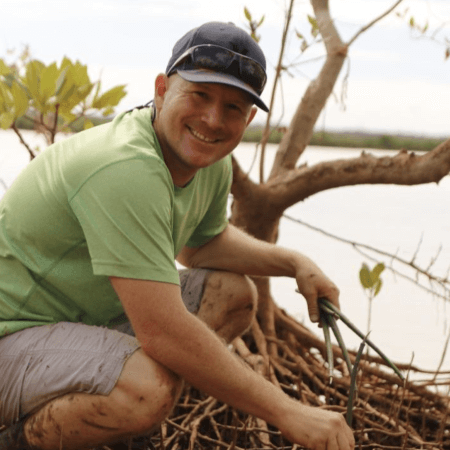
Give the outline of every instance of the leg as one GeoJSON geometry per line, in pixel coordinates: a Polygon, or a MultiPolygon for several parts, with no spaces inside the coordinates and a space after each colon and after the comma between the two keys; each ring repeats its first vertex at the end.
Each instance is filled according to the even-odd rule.
{"type": "Polygon", "coordinates": [[[174,374],[146,356],[139,348],[139,344],[134,337],[108,329],[70,323],[60,323],[55,325],[31,328],[14,334],[0,340],[0,365],[2,372],[0,379],[0,416],[2,424],[11,425],[5,432],[0,433],[0,450],[12,450],[14,441],[18,444],[17,450],[24,450],[29,448],[58,449],[92,448],[96,445],[126,437],[147,432],[165,418],[178,398],[182,383],[174,374]]]}
{"type": "Polygon", "coordinates": [[[212,271],[205,278],[203,294],[197,315],[203,321],[228,343],[245,332],[249,328],[257,310],[257,292],[254,283],[246,276],[224,271],[212,271]]]}
{"type": "Polygon", "coordinates": [[[25,435],[29,444],[43,450],[76,449],[91,448],[97,445],[115,441],[130,436],[148,433],[169,415],[181,392],[182,382],[177,376],[161,365],[147,357],[141,350],[137,350],[126,362],[117,384],[108,396],[79,393],[71,393],[51,401],[28,419],[25,424],[25,435]]]}

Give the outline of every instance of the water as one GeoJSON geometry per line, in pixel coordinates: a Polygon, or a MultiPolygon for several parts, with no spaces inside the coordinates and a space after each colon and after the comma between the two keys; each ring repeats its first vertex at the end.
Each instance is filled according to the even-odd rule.
{"type": "MultiPolygon", "coordinates": [[[[289,215],[352,241],[364,243],[401,256],[409,260],[413,257],[421,240],[421,244],[415,262],[426,268],[442,245],[438,259],[433,270],[437,275],[445,275],[450,265],[450,177],[446,176],[439,184],[429,184],[410,187],[387,185],[373,185],[338,188],[317,194],[287,210],[289,215]]],[[[437,299],[386,270],[382,275],[383,286],[372,307],[371,338],[395,361],[409,363],[414,353],[414,364],[433,371],[438,366],[449,329],[449,310],[444,301],[437,299]]],[[[279,244],[302,252],[311,257],[340,288],[342,310],[362,331],[366,331],[367,325],[368,302],[360,285],[358,275],[362,263],[366,261],[371,267],[375,264],[349,246],[285,219],[282,219],[279,244]]],[[[13,133],[0,131],[0,177],[8,186],[28,161],[28,155],[13,133]]],[[[277,278],[272,281],[274,295],[280,306],[309,326],[305,303],[295,291],[295,281],[285,278],[277,278]]],[[[320,161],[357,157],[359,152],[351,149],[335,149],[311,147],[306,150],[301,160],[311,165],[320,161]]],[[[245,171],[250,168],[254,153],[254,144],[242,144],[234,153],[245,171]]],[[[360,340],[341,324],[344,339],[350,348],[358,348],[360,340]]],[[[27,139],[32,139],[32,145],[46,146],[31,132],[26,132],[27,139]]],[[[275,153],[275,147],[268,147],[267,174],[275,153]]],[[[450,354],[444,360],[443,368],[450,371],[450,354]]],[[[255,164],[250,174],[256,180],[258,170],[255,164]]],[[[387,151],[374,151],[378,155],[386,155],[387,151]]],[[[378,257],[378,260],[390,263],[390,259],[378,257]]]]}

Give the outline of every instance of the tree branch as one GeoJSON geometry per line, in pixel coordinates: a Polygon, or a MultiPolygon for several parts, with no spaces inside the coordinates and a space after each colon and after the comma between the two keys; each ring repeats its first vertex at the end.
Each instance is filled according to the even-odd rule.
{"type": "Polygon", "coordinates": [[[270,181],[266,185],[270,193],[271,202],[277,204],[281,211],[316,193],[336,187],[364,184],[388,184],[413,185],[431,182],[438,182],[450,172],[450,138],[431,152],[420,155],[403,150],[393,157],[386,156],[378,158],[370,154],[363,153],[357,158],[323,162],[310,167],[304,165],[284,175],[270,181]]]}
{"type": "Polygon", "coordinates": [[[350,40],[347,45],[350,46],[359,36],[370,28],[376,23],[391,13],[403,0],[398,0],[393,6],[389,8],[386,12],[382,14],[378,17],[373,20],[368,24],[359,30],[350,40]]]}
{"type": "Polygon", "coordinates": [[[244,196],[248,196],[251,191],[257,186],[251,179],[250,181],[249,175],[244,172],[237,161],[233,155],[232,157],[233,181],[231,189],[231,194],[236,198],[241,198],[244,196]]]}
{"type": "Polygon", "coordinates": [[[30,156],[30,160],[34,159],[35,155],[31,148],[29,146],[24,140],[22,135],[18,129],[15,123],[11,126],[11,127],[17,135],[18,136],[20,141],[26,148],[30,156]]]}
{"type": "Polygon", "coordinates": [[[336,235],[298,219],[283,213],[283,217],[298,224],[306,227],[335,240],[352,246],[360,254],[374,262],[380,262],[379,258],[375,258],[367,253],[363,251],[363,249],[383,257],[389,258],[392,262],[395,261],[411,269],[416,272],[416,279],[396,269],[390,264],[386,264],[387,268],[396,275],[414,284],[428,293],[448,301],[450,300],[449,294],[450,292],[450,279],[448,277],[441,277],[434,275],[429,271],[430,267],[424,269],[415,262],[417,251],[409,261],[394,254],[363,243],[350,240],[336,235]],[[429,280],[431,288],[425,286],[419,282],[418,275],[421,275],[429,280]],[[437,288],[441,289],[442,293],[438,292],[437,288]]]}
{"type": "Polygon", "coordinates": [[[292,11],[294,3],[294,0],[290,0],[289,8],[286,14],[285,25],[283,30],[281,46],[273,85],[271,93],[271,98],[267,117],[265,127],[263,131],[261,142],[260,174],[260,183],[264,183],[264,173],[265,151],[270,134],[270,125],[276,93],[278,83],[280,79],[282,70],[282,64],[286,45],[288,32],[292,16],[292,11]]]}
{"type": "Polygon", "coordinates": [[[287,131],[284,135],[277,152],[269,179],[272,179],[294,168],[299,158],[311,140],[314,126],[329,97],[332,92],[346,57],[347,53],[347,47],[340,38],[328,9],[328,0],[312,0],[314,11],[327,53],[326,60],[317,78],[310,83],[296,111],[287,131]]]}

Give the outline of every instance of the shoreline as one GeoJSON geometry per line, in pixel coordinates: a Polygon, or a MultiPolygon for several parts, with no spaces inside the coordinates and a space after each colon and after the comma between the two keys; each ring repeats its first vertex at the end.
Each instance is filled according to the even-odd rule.
{"type": "MultiPolygon", "coordinates": [[[[323,130],[319,131],[314,131],[311,140],[308,145],[315,146],[366,149],[399,150],[404,149],[414,151],[431,151],[449,137],[426,136],[422,136],[410,134],[395,134],[379,132],[359,131],[346,131],[323,130]]],[[[263,130],[263,125],[253,125],[246,130],[243,137],[242,142],[251,143],[257,143],[261,141],[263,130]]],[[[269,137],[268,143],[273,144],[279,144],[283,136],[287,129],[286,127],[279,127],[273,129],[269,137]]],[[[93,117],[88,117],[96,126],[109,122],[113,118],[93,117]]],[[[16,124],[19,129],[28,130],[33,129],[26,121],[19,119],[16,124]]],[[[76,132],[83,130],[83,121],[81,120],[76,122],[71,128],[76,132]]]]}

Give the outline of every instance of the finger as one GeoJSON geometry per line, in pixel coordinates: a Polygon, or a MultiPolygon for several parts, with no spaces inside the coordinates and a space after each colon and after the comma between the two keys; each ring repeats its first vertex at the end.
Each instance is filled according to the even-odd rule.
{"type": "Polygon", "coordinates": [[[327,442],[327,446],[326,449],[329,450],[348,450],[348,448],[339,446],[339,443],[337,438],[333,436],[334,437],[330,437],[327,442]]]}
{"type": "Polygon", "coordinates": [[[345,424],[343,432],[341,432],[337,435],[337,439],[338,447],[341,450],[353,450],[355,446],[355,442],[353,434],[350,428],[345,424]]]}
{"type": "Polygon", "coordinates": [[[305,299],[306,299],[308,310],[308,312],[311,322],[316,323],[318,323],[320,319],[320,312],[318,302],[318,298],[317,293],[313,292],[315,293],[310,293],[304,294],[305,299]]]}

